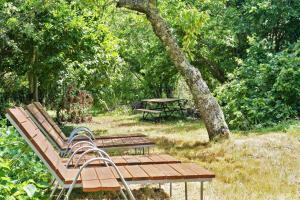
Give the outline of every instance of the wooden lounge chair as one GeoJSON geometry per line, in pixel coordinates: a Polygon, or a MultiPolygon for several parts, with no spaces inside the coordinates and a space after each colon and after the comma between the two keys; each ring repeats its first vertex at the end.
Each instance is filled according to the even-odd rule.
{"type": "MultiPolygon", "coordinates": [[[[138,155],[132,156],[134,155],[112,156],[111,158],[114,163],[119,166],[120,165],[136,165],[155,164],[176,163],[180,163],[180,161],[173,157],[169,155],[163,154],[155,154],[153,155],[138,155]]],[[[66,159],[65,157],[62,161],[62,162],[69,166],[81,166],[87,161],[95,157],[95,155],[89,153],[94,153],[93,149],[97,148],[97,145],[86,145],[86,142],[80,143],[80,141],[74,141],[69,151],[67,151],[71,153],[69,154],[65,154],[66,159]],[[83,152],[89,150],[88,154],[87,152],[83,153],[83,152]]],[[[96,163],[92,163],[89,165],[97,166],[101,165],[103,166],[106,164],[103,162],[94,162],[96,163]]],[[[19,110],[25,113],[27,117],[30,117],[28,113],[22,108],[18,108],[21,109],[19,110]]],[[[41,118],[42,120],[42,116],[38,115],[37,116],[41,118]]],[[[37,132],[37,134],[42,134],[41,132],[37,132]]],[[[55,132],[52,131],[53,135],[55,132]]],[[[87,143],[87,144],[91,144],[92,143],[87,143]]],[[[17,122],[20,123],[20,121],[17,122]]]]}
{"type": "Polygon", "coordinates": [[[56,144],[58,148],[62,151],[66,151],[70,146],[69,144],[75,141],[93,141],[99,148],[104,149],[127,148],[141,148],[144,154],[144,148],[153,146],[155,143],[150,140],[144,136],[139,135],[123,136],[108,136],[95,138],[93,134],[90,130],[85,127],[81,127],[77,129],[72,132],[70,137],[68,139],[61,130],[55,123],[43,108],[41,104],[37,102],[27,105],[26,108],[33,120],[37,125],[41,129],[45,135],[48,135],[52,142],[56,144]],[[90,135],[78,135],[78,131],[84,131],[90,135]]]}
{"type": "Polygon", "coordinates": [[[170,189],[172,182],[185,182],[185,189],[187,186],[187,182],[201,182],[201,200],[203,197],[203,182],[212,180],[215,176],[214,174],[192,163],[155,164],[143,165],[132,165],[116,166],[112,161],[109,156],[105,157],[93,158],[85,163],[78,169],[70,169],[66,167],[53,147],[45,137],[21,108],[14,108],[8,110],[6,115],[10,122],[16,127],[19,132],[38,155],[48,168],[57,181],[57,185],[59,185],[63,188],[59,194],[59,198],[63,194],[65,189],[69,189],[64,199],[67,199],[72,191],[73,187],[82,187],[84,192],[91,192],[104,190],[121,191],[122,186],[126,189],[131,199],[134,199],[130,190],[127,184],[141,184],[164,183],[170,183],[170,189]],[[105,166],[91,167],[86,167],[91,163],[100,161],[105,162],[110,165],[105,166]]]}

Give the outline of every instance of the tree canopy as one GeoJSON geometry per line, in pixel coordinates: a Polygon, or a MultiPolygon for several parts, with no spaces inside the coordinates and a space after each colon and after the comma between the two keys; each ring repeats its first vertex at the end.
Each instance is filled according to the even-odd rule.
{"type": "MultiPolygon", "coordinates": [[[[179,96],[176,92],[178,87],[183,81],[161,42],[155,35],[149,22],[143,15],[124,9],[118,9],[113,1],[100,0],[94,1],[72,1],[60,0],[56,1],[20,0],[9,1],[1,0],[0,5],[0,97],[1,111],[12,104],[28,102],[36,98],[52,108],[57,108],[69,85],[73,85],[92,94],[95,106],[102,111],[113,109],[124,104],[128,105],[143,98],[169,96],[179,96]]],[[[299,38],[300,34],[300,2],[295,0],[228,0],[178,1],[166,0],[157,2],[158,9],[171,28],[172,32],[189,61],[198,69],[223,108],[225,116],[231,128],[248,129],[267,125],[299,116],[300,84],[299,38]]]]}

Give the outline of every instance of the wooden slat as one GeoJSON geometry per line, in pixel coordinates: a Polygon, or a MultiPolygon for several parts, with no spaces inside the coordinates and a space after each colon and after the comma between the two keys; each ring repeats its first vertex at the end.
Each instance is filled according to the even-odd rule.
{"type": "Polygon", "coordinates": [[[31,122],[28,120],[24,122],[21,124],[21,125],[24,131],[26,131],[26,132],[31,138],[37,135],[39,131],[35,125],[31,122]]]}
{"type": "Polygon", "coordinates": [[[111,157],[112,161],[116,164],[120,164],[118,165],[122,164],[126,164],[127,163],[125,159],[123,158],[121,157],[123,156],[113,156],[111,157]]]}
{"type": "Polygon", "coordinates": [[[155,155],[150,155],[149,157],[152,161],[156,163],[160,163],[164,161],[165,160],[160,157],[161,156],[155,155]]]}
{"type": "Polygon", "coordinates": [[[180,164],[169,164],[169,166],[170,166],[174,169],[183,176],[182,177],[182,178],[186,178],[187,179],[192,178],[196,178],[200,176],[197,174],[192,170],[188,167],[184,165],[183,166],[181,162],[180,164]]]}
{"type": "Polygon", "coordinates": [[[135,180],[144,180],[150,177],[148,175],[140,166],[136,165],[132,165],[134,166],[125,166],[125,167],[132,176],[132,179],[135,180]]]}
{"type": "Polygon", "coordinates": [[[134,109],[137,111],[144,112],[153,113],[158,114],[163,112],[161,110],[157,110],[143,109],[134,109]]]}
{"type": "Polygon", "coordinates": [[[159,157],[164,161],[173,162],[177,163],[178,161],[178,163],[182,162],[172,156],[165,154],[159,154],[159,157]]]}
{"type": "Polygon", "coordinates": [[[105,179],[114,179],[115,177],[110,167],[99,167],[94,169],[96,169],[97,177],[98,175],[99,179],[103,180],[102,179],[104,180],[105,179]]]}
{"type": "Polygon", "coordinates": [[[14,121],[16,121],[20,124],[27,121],[27,117],[25,116],[24,115],[22,112],[19,112],[21,111],[15,108],[10,108],[12,109],[8,109],[7,112],[11,117],[14,117],[12,118],[16,120],[14,121]]]}
{"type": "Polygon", "coordinates": [[[215,174],[211,172],[210,171],[203,168],[194,163],[183,163],[182,165],[187,167],[193,171],[197,174],[204,178],[214,178],[215,176],[215,174]]]}
{"type": "Polygon", "coordinates": [[[138,156],[136,157],[141,163],[146,164],[154,164],[152,160],[148,157],[150,156],[138,156]]]}
{"type": "Polygon", "coordinates": [[[141,165],[140,167],[147,173],[150,178],[150,179],[155,180],[161,180],[166,178],[166,175],[161,171],[153,165],[141,165]]]}
{"type": "Polygon", "coordinates": [[[122,156],[122,158],[127,162],[125,163],[129,165],[132,164],[140,164],[140,160],[139,160],[134,156],[122,156]]]}
{"type": "Polygon", "coordinates": [[[163,173],[165,174],[165,178],[168,179],[179,179],[182,175],[167,164],[156,164],[158,165],[153,165],[157,168],[163,173]]]}
{"type": "Polygon", "coordinates": [[[33,103],[40,112],[51,125],[53,127],[63,140],[67,140],[68,139],[57,125],[50,116],[39,102],[35,102],[33,103]]]}
{"type": "Polygon", "coordinates": [[[102,190],[102,183],[101,185],[100,180],[96,179],[97,180],[82,180],[82,184],[83,192],[97,192],[102,190]]]}
{"type": "Polygon", "coordinates": [[[101,187],[102,187],[101,189],[105,191],[117,191],[121,189],[121,187],[118,181],[114,178],[112,179],[100,179],[101,187]]]}
{"type": "MultiPolygon", "coordinates": [[[[128,180],[132,180],[133,177],[129,172],[124,166],[118,166],[118,168],[120,172],[124,178],[124,179],[128,180]]],[[[119,177],[115,169],[113,168],[111,168],[113,173],[115,177],[119,179],[119,177]]]]}
{"type": "Polygon", "coordinates": [[[26,106],[26,108],[34,117],[40,124],[46,121],[46,119],[42,114],[42,112],[41,114],[37,108],[36,108],[34,104],[30,104],[26,106]]]}
{"type": "Polygon", "coordinates": [[[103,141],[102,139],[103,147],[113,146],[113,144],[112,139],[104,139],[103,141]]]}

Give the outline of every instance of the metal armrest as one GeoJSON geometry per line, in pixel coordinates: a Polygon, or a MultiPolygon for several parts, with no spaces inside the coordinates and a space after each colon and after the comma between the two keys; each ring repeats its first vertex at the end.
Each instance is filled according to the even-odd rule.
{"type": "Polygon", "coordinates": [[[90,141],[91,143],[95,143],[94,142],[89,136],[83,135],[75,135],[74,137],[69,139],[68,142],[68,148],[72,142],[77,138],[83,137],[90,141]]]}
{"type": "Polygon", "coordinates": [[[69,140],[73,138],[75,135],[79,135],[79,132],[83,132],[92,139],[94,140],[95,138],[93,133],[89,128],[85,127],[81,126],[83,127],[78,127],[76,128],[70,133],[69,140]]]}
{"type": "Polygon", "coordinates": [[[135,198],[132,193],[129,187],[121,173],[117,167],[111,160],[104,158],[93,158],[87,161],[82,165],[74,178],[72,183],[65,197],[65,200],[68,200],[71,193],[75,185],[82,170],[88,166],[91,162],[98,161],[103,161],[109,163],[116,171],[121,180],[121,181],[124,186],[126,190],[129,195],[130,200],[135,200],[135,198]]]}
{"type": "Polygon", "coordinates": [[[93,149],[95,148],[92,146],[84,146],[82,147],[81,147],[74,151],[71,156],[68,160],[66,167],[69,168],[70,163],[73,159],[75,155],[83,149],[88,149],[86,150],[93,149]]]}
{"type": "Polygon", "coordinates": [[[95,144],[88,141],[82,141],[75,143],[70,149],[68,144],[68,147],[65,153],[63,154],[66,156],[68,156],[70,152],[72,152],[75,147],[81,144],[87,144],[92,147],[96,148],[96,145],[95,144]]]}
{"type": "MultiPolygon", "coordinates": [[[[91,152],[95,152],[99,153],[99,154],[102,158],[106,158],[112,161],[110,157],[105,151],[98,148],[91,148],[93,149],[89,149],[81,154],[75,165],[75,168],[77,168],[80,162],[84,155],[85,155],[91,152]],[[104,157],[103,155],[104,153],[104,157]]],[[[105,165],[108,166],[108,165],[105,161],[105,165]]]]}

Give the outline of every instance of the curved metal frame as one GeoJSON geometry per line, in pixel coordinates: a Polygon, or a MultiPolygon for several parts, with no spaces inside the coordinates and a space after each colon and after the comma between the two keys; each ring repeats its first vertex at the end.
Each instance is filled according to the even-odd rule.
{"type": "Polygon", "coordinates": [[[69,158],[67,163],[66,166],[68,169],[70,164],[70,163],[76,154],[83,149],[87,149],[87,150],[95,148],[92,146],[84,146],[82,147],[81,147],[75,150],[69,158]]]}
{"type": "MultiPolygon", "coordinates": [[[[77,168],[79,164],[79,163],[83,157],[85,155],[91,152],[95,152],[99,153],[99,155],[103,158],[109,159],[111,162],[112,160],[108,154],[104,151],[98,148],[91,148],[93,149],[89,149],[82,153],[76,163],[74,167],[75,168],[77,168]],[[104,153],[104,157],[103,155],[104,153]]],[[[106,166],[108,166],[108,165],[105,161],[106,166]]]]}
{"type": "Polygon", "coordinates": [[[87,140],[91,142],[92,143],[94,143],[94,141],[89,137],[85,135],[75,135],[73,138],[69,139],[67,143],[68,143],[68,148],[76,138],[83,137],[87,138],[88,139],[83,141],[86,141],[87,141],[87,140]]]}
{"type": "Polygon", "coordinates": [[[69,155],[70,153],[71,152],[72,152],[74,148],[80,144],[87,144],[91,146],[92,147],[97,148],[97,146],[95,144],[88,141],[82,141],[75,143],[70,149],[68,144],[68,147],[64,154],[62,155],[65,157],[69,155]]]}
{"type": "Polygon", "coordinates": [[[65,200],[69,200],[69,197],[74,187],[81,172],[85,167],[89,165],[89,163],[99,160],[102,161],[109,163],[116,171],[121,180],[121,181],[124,186],[126,190],[129,195],[130,200],[135,200],[135,198],[132,193],[129,187],[121,173],[117,167],[111,160],[104,158],[93,158],[84,163],[84,165],[82,165],[74,178],[72,183],[64,199],[65,200]]]}
{"type": "Polygon", "coordinates": [[[84,131],[82,132],[89,134],[87,135],[86,136],[93,140],[95,140],[95,137],[92,131],[87,127],[80,126],[82,127],[78,127],[74,129],[73,130],[70,134],[68,141],[68,143],[70,139],[71,140],[74,136],[79,135],[79,132],[84,131]]]}

